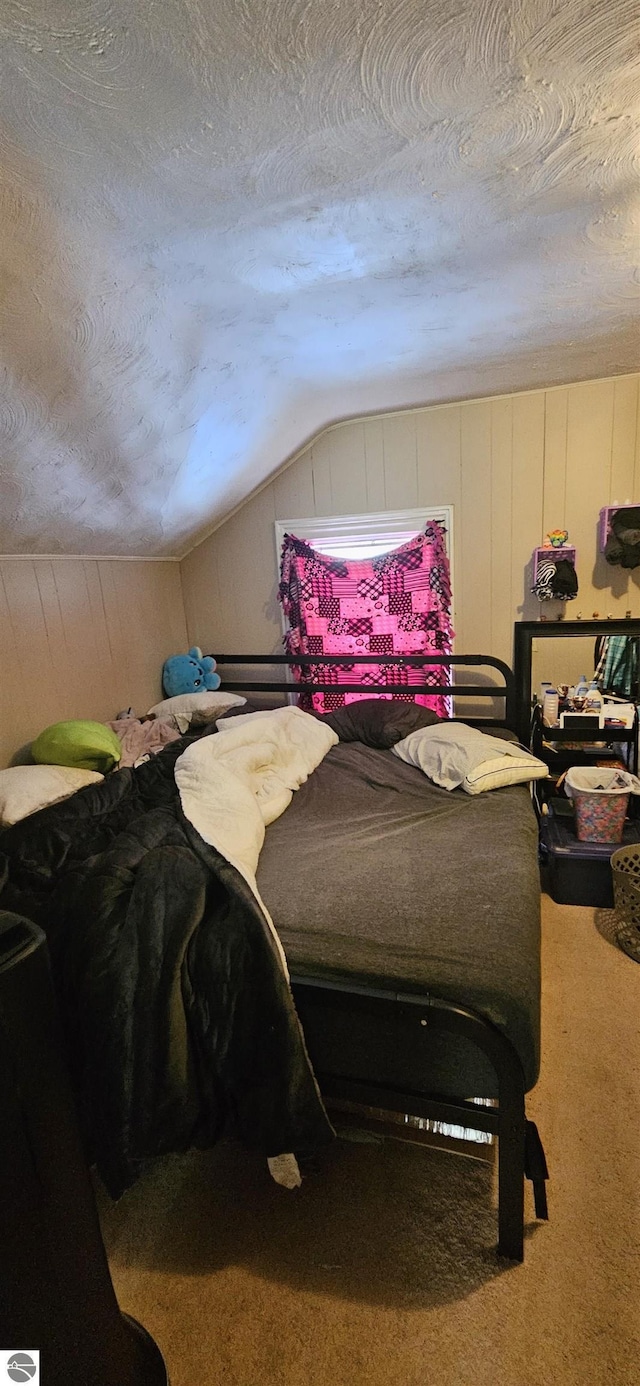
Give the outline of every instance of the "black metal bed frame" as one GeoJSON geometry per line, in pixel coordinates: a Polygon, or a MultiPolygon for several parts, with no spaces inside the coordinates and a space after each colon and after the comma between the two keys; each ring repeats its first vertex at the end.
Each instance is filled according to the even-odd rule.
{"type": "MultiPolygon", "coordinates": [[[[428,993],[411,994],[297,973],[290,978],[309,1052],[323,1096],[463,1126],[498,1136],[498,1254],[514,1261],[524,1260],[524,1179],[532,1180],[536,1217],[547,1219],[546,1184],[548,1175],[543,1148],[535,1124],[527,1119],[525,1109],[525,1077],[520,1059],[509,1038],[481,1014],[428,993]],[[468,1100],[434,1094],[425,1089],[380,1083],[369,1070],[370,1059],[382,1045],[417,1049],[425,1032],[444,1032],[469,1040],[491,1063],[497,1079],[498,1106],[485,1107],[468,1100]],[[327,1055],[325,1039],[332,1026],[347,1019],[354,1071],[346,1074],[344,1049],[335,1063],[327,1055]]],[[[343,656],[233,655],[215,655],[218,666],[344,666],[352,663],[385,666],[490,667],[502,676],[502,684],[387,684],[387,690],[405,694],[447,694],[463,698],[504,699],[504,718],[466,718],[469,722],[518,730],[518,712],[515,680],[509,665],[489,655],[358,656],[352,661],[343,656]]],[[[381,685],[273,681],[249,682],[225,677],[223,688],[244,693],[357,692],[375,696],[381,685]]]]}
{"type": "MultiPolygon", "coordinates": [[[[478,685],[445,683],[441,684],[388,684],[386,690],[407,696],[443,694],[467,698],[502,698],[506,704],[503,718],[467,718],[470,722],[479,721],[488,726],[504,726],[515,732],[518,724],[516,683],[513,672],[504,661],[489,655],[438,655],[426,653],[419,655],[357,655],[350,659],[342,655],[214,655],[218,666],[242,666],[327,667],[348,668],[350,664],[367,665],[385,668],[422,668],[426,666],[465,667],[488,667],[502,675],[502,684],[478,685]]],[[[381,685],[365,683],[323,683],[312,679],[300,682],[267,680],[255,683],[224,677],[224,689],[231,691],[270,693],[365,693],[374,698],[381,690],[381,685]]]]}

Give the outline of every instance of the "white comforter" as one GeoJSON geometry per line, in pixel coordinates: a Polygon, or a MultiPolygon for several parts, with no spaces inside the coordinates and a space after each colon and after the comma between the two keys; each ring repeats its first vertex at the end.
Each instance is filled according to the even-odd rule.
{"type": "Polygon", "coordinates": [[[184,814],[207,843],[215,847],[245,878],[259,901],[276,940],[285,971],[286,961],[275,929],[257,889],[256,872],[266,827],[284,812],[295,792],[339,739],[331,729],[298,708],[288,707],[271,712],[247,714],[218,722],[218,732],[194,743],[176,762],[175,775],[184,814]]]}

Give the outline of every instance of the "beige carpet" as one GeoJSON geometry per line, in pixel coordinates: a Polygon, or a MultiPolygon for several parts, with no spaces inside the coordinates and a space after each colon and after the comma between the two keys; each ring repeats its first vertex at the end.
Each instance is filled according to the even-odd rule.
{"type": "Polygon", "coordinates": [[[149,1327],[165,1353],[173,1386],[409,1386],[596,1386],[634,1386],[640,1379],[640,967],[614,947],[606,913],[554,904],[544,897],[544,955],[543,1072],[528,1109],[540,1126],[550,1167],[550,1224],[536,1224],[528,1189],[525,1264],[498,1263],[493,1251],[496,1232],[491,1168],[471,1160],[396,1143],[336,1143],[324,1168],[292,1195],[271,1183],[261,1163],[234,1146],[164,1161],[116,1206],[101,1198],[103,1225],[120,1304],[149,1327]]]}

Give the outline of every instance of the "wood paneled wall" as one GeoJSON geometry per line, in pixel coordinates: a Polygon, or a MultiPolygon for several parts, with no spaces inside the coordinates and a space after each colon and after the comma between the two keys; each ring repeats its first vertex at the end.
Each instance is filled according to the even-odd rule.
{"type": "MultiPolygon", "coordinates": [[[[577,548],[580,595],[570,612],[640,615],[640,570],[631,573],[609,567],[597,550],[597,515],[602,504],[640,500],[639,376],[628,377],[362,419],[330,428],[181,563],[78,559],[0,560],[0,765],[6,765],[19,749],[52,721],[74,717],[111,718],[125,705],[143,711],[160,696],[160,669],[166,656],[195,642],[208,649],[268,652],[281,648],[274,521],[313,515],[356,513],[439,504],[454,505],[454,616],[458,651],[485,651],[511,660],[513,621],[539,615],[539,605],[529,592],[532,551],[550,527],[566,526],[577,548]]],[[[545,644],[545,668],[535,665],[535,678],[576,678],[590,651],[568,644],[553,657],[545,644]]]]}
{"type": "Polygon", "coordinates": [[[140,714],[161,697],[161,670],[165,657],[188,648],[179,566],[176,562],[156,561],[5,559],[0,561],[0,765],[6,765],[22,745],[32,740],[44,727],[56,721],[77,718],[109,720],[129,704],[140,714]]]}
{"type": "MultiPolygon", "coordinates": [[[[532,552],[552,527],[567,527],[576,546],[580,596],[569,607],[571,614],[640,614],[640,569],[630,573],[609,567],[597,548],[597,523],[601,505],[640,499],[639,375],[354,420],[328,429],[181,563],[189,639],[210,650],[267,653],[280,648],[281,629],[276,594],[275,519],[353,513],[448,503],[454,506],[454,575],[456,647],[460,652],[487,652],[511,661],[513,622],[539,615],[540,605],[530,592],[532,552]]],[[[557,616],[562,604],[548,603],[548,615],[557,616]]],[[[565,657],[558,665],[573,677],[565,657]]]]}

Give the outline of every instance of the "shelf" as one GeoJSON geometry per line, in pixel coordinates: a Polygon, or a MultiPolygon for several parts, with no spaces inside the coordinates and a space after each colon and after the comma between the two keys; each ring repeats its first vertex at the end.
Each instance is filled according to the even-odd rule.
{"type": "Polygon", "coordinates": [[[611,516],[619,511],[630,509],[638,509],[638,504],[628,503],[603,507],[600,511],[599,536],[599,546],[601,551],[604,552],[610,533],[610,524],[611,516]]]}
{"type": "Polygon", "coordinates": [[[532,586],[536,585],[540,563],[545,562],[557,562],[561,560],[567,560],[575,569],[576,557],[576,550],[575,546],[569,545],[559,547],[547,546],[541,546],[536,548],[533,553],[533,571],[532,586]]]}
{"type": "Polygon", "coordinates": [[[539,617],[535,620],[527,620],[514,623],[514,636],[516,652],[529,636],[534,639],[549,637],[568,636],[593,636],[609,634],[617,634],[640,635],[640,618],[602,618],[581,620],[574,618],[568,619],[544,620],[539,617]]]}
{"type": "Polygon", "coordinates": [[[627,769],[635,768],[637,728],[604,728],[581,732],[575,728],[546,727],[542,721],[540,705],[535,703],[531,720],[530,745],[533,753],[547,764],[552,779],[567,770],[572,764],[585,765],[602,764],[619,762],[625,764],[627,769]],[[631,748],[628,753],[622,749],[627,746],[631,748]]]}
{"type": "Polygon", "coordinates": [[[544,740],[561,742],[569,741],[587,744],[594,742],[600,742],[633,743],[636,733],[634,728],[610,728],[605,727],[598,730],[582,731],[578,728],[553,728],[541,723],[540,730],[544,740]]]}

